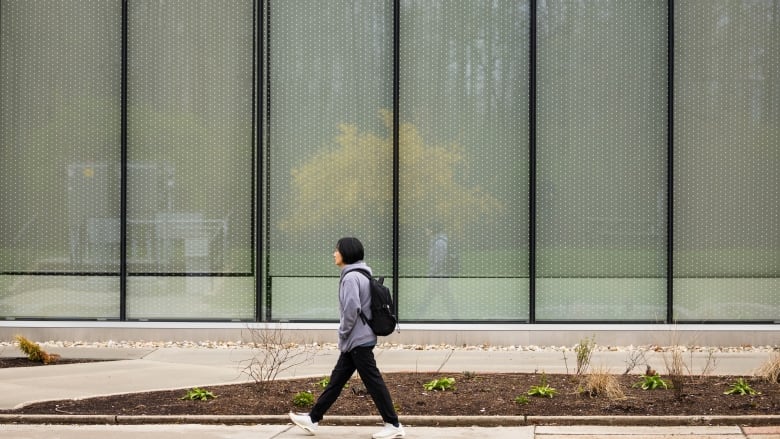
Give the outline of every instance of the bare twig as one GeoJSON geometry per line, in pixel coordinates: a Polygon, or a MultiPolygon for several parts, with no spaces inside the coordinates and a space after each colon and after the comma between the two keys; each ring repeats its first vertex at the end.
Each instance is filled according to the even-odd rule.
{"type": "Polygon", "coordinates": [[[637,367],[641,365],[645,366],[649,366],[645,353],[647,352],[643,349],[639,349],[641,350],[630,351],[626,360],[626,368],[622,375],[627,375],[637,367]]]}
{"type": "Polygon", "coordinates": [[[259,385],[275,380],[280,373],[311,361],[314,355],[312,346],[294,343],[288,340],[287,334],[279,327],[268,324],[258,328],[247,328],[246,332],[249,338],[249,344],[255,349],[256,353],[248,362],[243,371],[259,385]]]}
{"type": "Polygon", "coordinates": [[[439,367],[436,371],[436,373],[439,373],[446,364],[451,358],[455,351],[455,349],[451,349],[451,350],[447,352],[443,361],[439,367]]]}

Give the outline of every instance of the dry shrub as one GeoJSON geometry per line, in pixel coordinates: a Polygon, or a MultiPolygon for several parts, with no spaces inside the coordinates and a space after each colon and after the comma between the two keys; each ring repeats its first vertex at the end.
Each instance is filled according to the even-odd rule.
{"type": "MultiPolygon", "coordinates": [[[[678,400],[683,399],[686,381],[695,383],[697,376],[694,372],[694,366],[695,354],[698,350],[695,343],[692,339],[687,345],[683,343],[683,333],[674,328],[670,333],[670,339],[671,343],[667,349],[663,350],[663,360],[665,364],[667,376],[672,385],[675,396],[678,400]],[[687,362],[683,354],[687,352],[688,358],[687,362]]],[[[717,361],[714,349],[708,349],[701,372],[697,377],[701,378],[710,373],[715,369],[717,361]]]]}
{"type": "Polygon", "coordinates": [[[618,381],[613,374],[609,373],[609,371],[602,368],[598,368],[586,376],[581,387],[583,393],[592,397],[599,396],[603,396],[611,400],[616,400],[625,399],[625,395],[620,387],[618,381]]]}
{"type": "Polygon", "coordinates": [[[780,353],[774,353],[766,362],[761,365],[756,374],[757,376],[761,377],[764,381],[775,384],[780,384],[780,353]]]}
{"type": "Polygon", "coordinates": [[[667,371],[667,375],[672,384],[672,389],[674,390],[675,396],[678,400],[682,398],[685,382],[684,383],[686,372],[688,369],[683,359],[682,350],[682,346],[673,346],[670,350],[669,356],[664,355],[664,360],[667,371]]]}
{"type": "Polygon", "coordinates": [[[312,361],[316,350],[312,345],[295,343],[291,338],[290,332],[283,329],[281,325],[263,324],[265,325],[248,327],[245,333],[249,338],[248,343],[253,349],[253,356],[246,362],[242,372],[251,378],[261,388],[264,384],[275,380],[280,373],[312,361]]]}
{"type": "Polygon", "coordinates": [[[575,346],[576,358],[576,375],[579,376],[583,375],[587,370],[590,364],[593,352],[596,346],[595,339],[595,335],[591,338],[586,337],[579,342],[577,346],[575,346]]]}

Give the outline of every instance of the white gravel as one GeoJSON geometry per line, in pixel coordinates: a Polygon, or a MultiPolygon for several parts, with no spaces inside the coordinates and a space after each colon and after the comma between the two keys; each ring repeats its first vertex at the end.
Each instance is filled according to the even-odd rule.
{"type": "MultiPolygon", "coordinates": [[[[98,342],[70,341],[50,341],[36,341],[42,348],[61,348],[66,347],[103,348],[150,349],[169,348],[216,349],[250,349],[257,348],[254,344],[240,340],[232,341],[138,341],[111,340],[98,342]]],[[[578,345],[562,346],[513,345],[505,346],[481,345],[457,345],[443,344],[431,345],[380,343],[377,348],[393,350],[454,350],[477,351],[520,351],[565,352],[576,351],[578,345]]],[[[675,348],[687,352],[711,352],[716,353],[727,352],[731,353],[748,352],[780,352],[780,345],[770,346],[670,346],[648,345],[609,346],[596,344],[591,350],[595,352],[668,351],[675,348]]],[[[337,350],[336,344],[330,343],[314,343],[305,346],[323,350],[337,350]]],[[[17,347],[17,342],[0,341],[0,348],[17,347]]],[[[294,343],[285,343],[290,346],[299,346],[294,343]]]]}

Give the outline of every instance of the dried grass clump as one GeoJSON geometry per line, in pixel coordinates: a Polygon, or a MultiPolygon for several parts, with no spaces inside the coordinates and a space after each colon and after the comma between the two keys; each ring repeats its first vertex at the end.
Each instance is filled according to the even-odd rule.
{"type": "Polygon", "coordinates": [[[764,363],[760,367],[757,372],[756,375],[760,377],[765,381],[774,384],[780,384],[780,353],[775,353],[764,363]]]}
{"type": "Polygon", "coordinates": [[[592,397],[599,396],[603,396],[611,400],[620,400],[626,398],[615,376],[605,369],[599,368],[586,376],[581,388],[581,392],[592,397]]]}
{"type": "Polygon", "coordinates": [[[15,338],[19,344],[20,350],[27,355],[28,359],[32,361],[38,361],[47,364],[55,363],[61,357],[57,354],[51,354],[41,349],[39,345],[31,341],[20,335],[16,335],[15,338]]]}

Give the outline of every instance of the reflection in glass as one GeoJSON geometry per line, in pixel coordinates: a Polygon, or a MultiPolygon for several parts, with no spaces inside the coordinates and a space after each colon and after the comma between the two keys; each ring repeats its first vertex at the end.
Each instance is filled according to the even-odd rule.
{"type": "Polygon", "coordinates": [[[399,313],[402,318],[413,320],[522,320],[528,317],[528,61],[529,14],[527,2],[513,1],[496,2],[405,0],[401,2],[400,57],[400,172],[399,313]]]}
{"type": "Polygon", "coordinates": [[[120,194],[116,169],[120,153],[120,101],[121,1],[86,2],[63,0],[36,2],[21,0],[3,0],[0,4],[0,274],[0,316],[23,318],[117,318],[119,313],[119,237],[117,224],[120,194]]]}
{"type": "Polygon", "coordinates": [[[274,299],[267,303],[272,319],[337,319],[338,268],[334,266],[332,254],[337,240],[343,236],[357,236],[365,246],[367,262],[377,274],[390,277],[392,261],[392,2],[376,0],[287,0],[268,2],[271,18],[268,78],[270,99],[266,171],[268,175],[269,219],[267,285],[274,299]]]}
{"type": "Polygon", "coordinates": [[[780,25],[780,1],[723,1],[701,2],[683,0],[675,2],[675,92],[674,277],[674,319],[686,321],[778,321],[780,317],[780,146],[780,25]]]}
{"type": "Polygon", "coordinates": [[[666,314],[666,232],[667,64],[666,1],[636,0],[589,1],[549,0],[541,3],[538,13],[537,166],[537,249],[536,316],[538,320],[578,321],[587,320],[627,320],[664,321],[666,314]]]}
{"type": "Polygon", "coordinates": [[[252,275],[253,161],[253,74],[253,2],[238,0],[215,2],[208,0],[136,0],[129,4],[128,31],[128,121],[127,208],[128,318],[254,318],[254,292],[252,275]]]}

